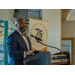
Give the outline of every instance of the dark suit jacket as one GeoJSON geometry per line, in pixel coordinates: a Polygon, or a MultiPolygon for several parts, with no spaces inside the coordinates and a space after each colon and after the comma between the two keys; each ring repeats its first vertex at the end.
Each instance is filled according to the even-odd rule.
{"type": "MultiPolygon", "coordinates": [[[[24,51],[28,51],[27,45],[26,44],[24,40],[20,34],[18,34],[20,33],[15,30],[13,33],[8,36],[7,41],[7,46],[9,57],[9,64],[12,65],[23,65],[23,58],[24,60],[23,56],[24,58],[24,51]]],[[[25,37],[27,38],[29,45],[31,51],[31,43],[28,36],[25,37]]]]}

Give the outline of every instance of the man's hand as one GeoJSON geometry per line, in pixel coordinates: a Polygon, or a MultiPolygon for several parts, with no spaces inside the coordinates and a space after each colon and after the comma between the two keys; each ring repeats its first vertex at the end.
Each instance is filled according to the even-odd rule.
{"type": "Polygon", "coordinates": [[[51,55],[51,52],[46,50],[42,51],[45,52],[49,52],[51,55]]]}
{"type": "Polygon", "coordinates": [[[28,50],[30,51],[26,51],[26,55],[34,55],[33,51],[34,52],[33,50],[28,50]]]}
{"type": "Polygon", "coordinates": [[[40,53],[43,52],[49,52],[51,55],[50,51],[44,50],[42,51],[40,51],[40,53]]]}

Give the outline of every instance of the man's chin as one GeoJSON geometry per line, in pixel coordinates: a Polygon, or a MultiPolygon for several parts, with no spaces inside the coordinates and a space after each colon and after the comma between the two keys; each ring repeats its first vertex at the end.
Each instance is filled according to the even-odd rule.
{"type": "Polygon", "coordinates": [[[27,30],[22,30],[24,31],[20,31],[23,33],[27,30]]]}

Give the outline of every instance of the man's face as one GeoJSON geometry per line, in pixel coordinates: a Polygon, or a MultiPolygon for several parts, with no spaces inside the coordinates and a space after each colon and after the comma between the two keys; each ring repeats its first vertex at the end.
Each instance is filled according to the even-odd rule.
{"type": "Polygon", "coordinates": [[[22,20],[18,22],[17,27],[18,30],[23,33],[24,32],[26,31],[27,26],[25,20],[22,20]]]}

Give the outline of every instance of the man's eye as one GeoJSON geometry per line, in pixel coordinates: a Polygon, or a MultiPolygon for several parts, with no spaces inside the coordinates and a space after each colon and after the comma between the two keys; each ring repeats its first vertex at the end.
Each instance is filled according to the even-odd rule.
{"type": "Polygon", "coordinates": [[[23,27],[23,25],[20,26],[23,27]]]}
{"type": "Polygon", "coordinates": [[[27,29],[27,26],[23,26],[26,27],[27,29]]]}
{"type": "Polygon", "coordinates": [[[22,22],[21,24],[23,24],[22,22]]]}

